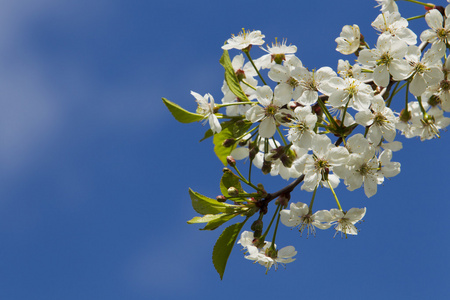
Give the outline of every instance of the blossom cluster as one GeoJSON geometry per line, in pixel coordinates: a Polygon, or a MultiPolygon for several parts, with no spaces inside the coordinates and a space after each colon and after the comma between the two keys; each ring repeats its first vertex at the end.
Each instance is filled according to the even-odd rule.
{"type": "MultiPolygon", "coordinates": [[[[208,120],[212,134],[218,134],[224,129],[219,120],[240,120],[249,125],[248,130],[238,137],[224,143],[225,147],[233,146],[229,160],[234,168],[235,160],[248,160],[265,174],[278,175],[287,180],[295,179],[296,184],[302,183],[301,190],[312,193],[311,204],[291,203],[287,210],[290,196],[277,201],[276,215],[281,223],[315,235],[316,228],[324,230],[332,227],[343,235],[355,235],[359,232],[355,226],[365,216],[366,208],[342,209],[335,190],[342,183],[350,192],[362,187],[367,197],[373,197],[384,180],[400,173],[400,163],[391,161],[393,153],[402,149],[402,143],[397,140],[398,134],[408,138],[418,137],[422,141],[440,137],[441,131],[450,125],[450,119],[443,114],[450,111],[450,61],[447,57],[450,33],[450,4],[446,7],[428,6],[424,17],[427,27],[418,36],[408,27],[409,21],[402,17],[394,0],[377,0],[381,11],[371,25],[379,33],[373,48],[366,42],[357,25],[345,25],[336,41],[337,51],[345,55],[356,55],[355,63],[340,58],[334,71],[329,65],[310,71],[296,55],[297,47],[278,40],[264,47],[264,34],[257,30],[251,31],[245,30],[227,40],[222,49],[226,52],[237,49],[241,52],[230,59],[236,87],[227,78],[223,83],[221,104],[216,104],[211,94],[202,95],[192,92],[198,104],[197,114],[208,120]],[[338,208],[312,212],[316,190],[321,187],[330,189],[338,208]],[[408,91],[406,98],[394,106],[393,98],[402,88],[408,91]],[[265,52],[261,57],[253,59],[249,53],[256,45],[265,52]],[[218,113],[224,107],[225,113],[218,113]]],[[[268,269],[294,261],[295,249],[291,246],[277,250],[274,242],[265,241],[268,229],[264,234],[259,230],[244,231],[238,242],[246,251],[246,258],[264,266],[268,269]]],[[[256,189],[259,196],[248,197],[247,208],[254,207],[256,202],[264,200],[265,191],[253,185],[241,175],[240,180],[256,189]]],[[[244,206],[242,199],[245,193],[236,189],[221,198],[244,206]]],[[[260,209],[260,222],[265,213],[260,202],[256,207],[260,209]]]]}

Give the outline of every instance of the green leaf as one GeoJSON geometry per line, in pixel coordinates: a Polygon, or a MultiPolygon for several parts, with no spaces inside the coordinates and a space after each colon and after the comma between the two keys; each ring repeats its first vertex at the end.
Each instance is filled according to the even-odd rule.
{"type": "Polygon", "coordinates": [[[201,142],[213,136],[214,134],[214,132],[210,129],[208,129],[205,133],[204,137],[199,141],[201,142]]]}
{"type": "Polygon", "coordinates": [[[195,217],[187,222],[188,224],[203,223],[207,223],[207,225],[203,228],[199,230],[213,230],[219,227],[219,226],[235,217],[238,214],[224,214],[223,213],[214,215],[209,214],[202,217],[195,217]]]}
{"type": "Polygon", "coordinates": [[[162,98],[163,101],[176,120],[182,123],[190,123],[203,120],[204,116],[202,115],[190,112],[184,109],[178,105],[164,98],[162,98]]]}
{"type": "Polygon", "coordinates": [[[233,187],[234,187],[241,193],[245,193],[243,189],[242,188],[241,183],[238,176],[236,175],[230,170],[231,171],[224,172],[220,182],[220,187],[221,191],[224,196],[229,196],[228,192],[228,188],[233,187]]]}
{"type": "Polygon", "coordinates": [[[189,188],[189,192],[193,207],[196,212],[203,215],[207,215],[210,214],[215,215],[221,213],[227,213],[229,214],[238,212],[242,209],[240,206],[228,204],[223,202],[220,202],[215,199],[212,199],[200,194],[193,191],[189,188]]]}
{"type": "Polygon", "coordinates": [[[223,54],[219,62],[224,67],[225,71],[225,79],[227,83],[228,86],[235,96],[236,95],[240,100],[245,101],[249,101],[247,97],[239,83],[238,79],[234,70],[227,50],[224,50],[223,54]]]}
{"type": "Polygon", "coordinates": [[[246,221],[234,224],[226,228],[222,233],[218,239],[214,247],[213,252],[212,258],[214,266],[216,270],[219,274],[221,279],[223,279],[223,275],[226,267],[227,261],[238,236],[242,228],[246,221]]]}
{"type": "Polygon", "coordinates": [[[233,146],[227,147],[223,146],[223,142],[228,139],[233,138],[235,139],[243,135],[250,127],[252,123],[248,121],[241,120],[235,120],[227,121],[222,123],[222,131],[214,135],[213,142],[215,146],[214,150],[217,156],[226,167],[227,164],[226,157],[231,154],[232,150],[236,148],[236,144],[232,145],[233,146]]]}
{"type": "Polygon", "coordinates": [[[199,230],[213,230],[217,228],[221,225],[238,215],[239,214],[221,214],[220,218],[217,218],[208,222],[206,226],[199,230]]]}

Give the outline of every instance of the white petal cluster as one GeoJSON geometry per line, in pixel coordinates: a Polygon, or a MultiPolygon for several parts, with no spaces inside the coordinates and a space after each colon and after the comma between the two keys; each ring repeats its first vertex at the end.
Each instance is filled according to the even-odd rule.
{"type": "Polygon", "coordinates": [[[254,239],[253,232],[245,231],[241,235],[240,239],[237,243],[242,245],[247,252],[246,259],[254,261],[256,263],[258,263],[266,268],[266,273],[270,270],[273,265],[277,269],[279,265],[284,265],[291,262],[295,261],[295,258],[292,257],[298,253],[293,246],[288,246],[278,250],[277,249],[273,255],[270,250],[272,243],[265,241],[263,247],[259,248],[253,244],[254,239]]]}
{"type": "Polygon", "coordinates": [[[354,224],[361,221],[366,212],[366,208],[358,209],[360,208],[352,208],[347,212],[338,209],[324,210],[320,210],[313,213],[309,210],[308,206],[304,203],[299,202],[297,203],[291,203],[289,210],[285,209],[280,212],[280,219],[283,224],[288,227],[298,227],[301,234],[306,229],[308,234],[316,234],[316,228],[323,230],[325,230],[333,226],[337,233],[340,232],[345,235],[357,235],[357,230],[354,224]]]}
{"type": "Polygon", "coordinates": [[[283,225],[290,227],[298,227],[301,234],[306,228],[308,236],[311,232],[311,234],[315,235],[315,227],[323,230],[331,227],[331,223],[333,219],[329,211],[323,210],[318,211],[313,214],[310,211],[308,207],[305,203],[297,202],[299,203],[290,203],[290,209],[283,209],[280,213],[280,220],[283,225]]]}
{"type": "Polygon", "coordinates": [[[225,50],[236,49],[240,50],[245,49],[252,45],[262,45],[264,42],[263,38],[266,37],[259,30],[251,31],[247,31],[243,29],[240,33],[236,36],[233,35],[230,39],[228,39],[226,44],[221,48],[225,50]]]}
{"type": "Polygon", "coordinates": [[[351,54],[355,52],[359,49],[360,45],[360,35],[361,37],[359,26],[355,24],[353,26],[349,25],[345,25],[342,29],[341,34],[340,32],[340,37],[336,38],[337,47],[336,50],[341,53],[346,55],[351,54]]]}
{"type": "MultiPolygon", "coordinates": [[[[286,226],[315,235],[317,229],[325,230],[332,227],[343,236],[358,234],[356,225],[366,215],[366,208],[342,209],[337,195],[339,184],[350,191],[360,190],[368,198],[372,198],[386,181],[401,172],[401,163],[392,161],[394,152],[402,150],[401,136],[425,141],[440,136],[450,124],[450,118],[446,116],[450,109],[450,3],[444,10],[428,9],[420,36],[421,45],[417,45],[417,34],[410,29],[408,20],[402,17],[394,0],[376,0],[381,12],[371,24],[379,34],[375,41],[365,41],[358,25],[345,25],[336,40],[336,50],[345,55],[355,55],[355,59],[339,60],[336,73],[329,65],[310,70],[296,55],[297,47],[277,40],[270,46],[262,47],[265,37],[259,30],[245,31],[227,40],[222,50],[236,49],[246,54],[235,55],[230,63],[227,57],[226,75],[222,85],[222,104],[215,104],[211,94],[202,95],[191,91],[198,105],[197,115],[188,115],[187,120],[203,118],[208,121],[212,132],[220,135],[214,137],[215,147],[221,148],[217,141],[223,142],[235,160],[249,161],[249,174],[253,165],[265,174],[295,180],[277,193],[267,194],[278,200],[273,222],[279,211],[278,220],[286,226]],[[338,208],[313,211],[314,201],[319,201],[319,193],[326,193],[335,199],[338,208]],[[298,186],[312,196],[310,207],[303,202],[289,203],[291,192],[298,186]],[[253,57],[254,51],[264,52],[259,58],[253,57]],[[243,131],[236,130],[237,124],[243,124],[243,131]],[[218,119],[226,121],[223,129],[218,119]],[[217,112],[224,107],[224,115],[217,112]]],[[[255,239],[253,232],[244,231],[238,242],[246,251],[246,258],[262,265],[268,270],[293,261],[297,252],[292,245],[278,250],[271,242],[255,239]]],[[[237,171],[241,181],[257,191],[238,198],[226,198],[250,210],[257,207],[262,210],[257,201],[267,200],[265,191],[248,181],[237,171]]]]}
{"type": "Polygon", "coordinates": [[[208,119],[211,130],[216,133],[219,133],[222,129],[217,117],[214,113],[214,99],[210,93],[206,94],[203,96],[195,92],[191,91],[191,93],[195,98],[198,105],[197,109],[197,113],[202,115],[205,117],[204,118],[208,119]]]}

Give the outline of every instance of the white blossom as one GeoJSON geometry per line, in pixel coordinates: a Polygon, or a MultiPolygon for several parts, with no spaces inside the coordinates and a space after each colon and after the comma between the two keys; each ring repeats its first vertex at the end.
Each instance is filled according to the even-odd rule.
{"type": "Polygon", "coordinates": [[[377,18],[372,22],[371,26],[383,34],[382,35],[390,36],[396,39],[401,40],[405,42],[409,45],[415,45],[417,42],[417,36],[412,30],[408,28],[408,22],[405,18],[401,17],[400,12],[386,12],[377,16],[377,18]]]}
{"type": "Polygon", "coordinates": [[[436,9],[432,9],[425,14],[425,19],[427,23],[430,28],[426,30],[421,33],[420,38],[422,42],[427,42],[432,43],[440,48],[445,48],[448,42],[450,35],[450,20],[448,19],[444,20],[442,14],[436,9]],[[443,24],[445,20],[445,25],[443,24]]]}
{"type": "Polygon", "coordinates": [[[297,47],[293,45],[286,45],[286,40],[284,40],[280,44],[277,39],[274,45],[273,43],[272,46],[267,45],[267,49],[260,47],[263,51],[269,53],[262,56],[254,61],[256,66],[265,69],[269,68],[276,63],[274,59],[281,58],[281,60],[287,60],[291,58],[297,51],[297,47]]]}
{"type": "Polygon", "coordinates": [[[211,130],[215,133],[221,132],[221,128],[222,129],[217,117],[214,113],[214,100],[211,94],[208,93],[203,96],[195,92],[191,91],[191,93],[195,98],[198,105],[197,109],[197,113],[202,115],[205,117],[204,118],[208,119],[211,130]]]}
{"type": "Polygon", "coordinates": [[[301,234],[305,228],[308,235],[311,233],[315,235],[315,228],[323,229],[328,229],[331,225],[332,217],[329,211],[323,210],[318,211],[313,214],[309,211],[308,205],[300,202],[296,203],[290,203],[290,209],[283,209],[280,213],[280,219],[281,223],[288,227],[298,227],[301,234]]]}
{"type": "Polygon", "coordinates": [[[352,208],[345,213],[340,210],[336,209],[331,209],[330,212],[333,217],[336,231],[336,233],[340,231],[340,232],[346,236],[349,235],[357,235],[358,232],[354,224],[360,221],[364,217],[366,212],[366,208],[352,208]]]}
{"type": "Polygon", "coordinates": [[[360,35],[361,37],[359,26],[355,24],[353,26],[347,25],[343,27],[339,37],[335,39],[337,46],[336,50],[341,53],[346,55],[351,54],[357,51],[360,46],[360,35]]]}
{"type": "Polygon", "coordinates": [[[359,112],[355,115],[355,122],[364,126],[369,126],[367,134],[367,139],[373,144],[378,145],[381,141],[382,137],[389,142],[391,142],[394,140],[396,133],[395,123],[397,122],[396,118],[394,114],[390,108],[385,106],[385,103],[383,99],[380,95],[376,95],[372,101],[370,109],[359,112]]]}
{"type": "Polygon", "coordinates": [[[236,49],[241,50],[247,48],[252,45],[262,45],[264,42],[263,38],[266,37],[259,30],[253,31],[246,31],[243,29],[237,36],[233,35],[230,39],[228,39],[226,44],[221,48],[225,50],[236,49]]]}
{"type": "Polygon", "coordinates": [[[337,108],[346,106],[348,102],[348,107],[352,107],[356,110],[361,111],[369,108],[371,101],[373,97],[374,93],[373,89],[368,85],[356,79],[352,78],[345,78],[335,77],[329,80],[329,85],[335,90],[331,93],[327,93],[329,94],[328,104],[332,106],[337,108]]]}
{"type": "Polygon", "coordinates": [[[406,43],[400,40],[395,40],[389,35],[381,35],[378,39],[376,48],[372,49],[365,49],[361,51],[358,60],[361,64],[373,67],[373,81],[379,86],[386,87],[390,81],[390,73],[395,81],[399,81],[405,79],[408,75],[410,67],[407,61],[403,58],[407,51],[408,47],[406,43]]]}

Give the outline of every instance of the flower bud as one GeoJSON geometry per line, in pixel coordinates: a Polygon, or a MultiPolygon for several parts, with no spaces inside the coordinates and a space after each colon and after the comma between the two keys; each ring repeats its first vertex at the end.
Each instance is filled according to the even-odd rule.
{"type": "Polygon", "coordinates": [[[280,159],[284,167],[289,168],[292,166],[293,160],[287,155],[285,154],[281,156],[280,159]]]}
{"type": "Polygon", "coordinates": [[[290,199],[290,193],[286,193],[288,194],[283,194],[279,196],[275,202],[276,205],[280,205],[284,208],[286,208],[290,199]]]}
{"type": "Polygon", "coordinates": [[[266,175],[270,173],[272,167],[272,163],[269,161],[264,160],[263,163],[262,167],[261,169],[264,175],[266,175]]]}
{"type": "Polygon", "coordinates": [[[217,201],[220,202],[225,202],[226,200],[225,196],[221,195],[218,195],[216,198],[217,201]]]}
{"type": "Polygon", "coordinates": [[[225,147],[229,147],[233,146],[236,142],[237,141],[233,138],[228,138],[230,139],[223,140],[225,141],[221,144],[225,147]]]}
{"type": "Polygon", "coordinates": [[[238,188],[237,190],[235,187],[229,187],[227,191],[230,196],[238,196],[239,194],[238,188]]]}
{"type": "Polygon", "coordinates": [[[259,219],[255,221],[254,221],[251,226],[251,230],[254,231],[262,231],[263,227],[263,221],[259,219]]]}
{"type": "MultiPolygon", "coordinates": [[[[442,6],[434,5],[433,7],[425,6],[424,7],[426,11],[430,11],[430,10],[434,9],[438,10],[441,14],[441,15],[445,17],[445,8],[442,6]]],[[[432,5],[434,4],[430,3],[428,4],[432,5]]]]}
{"type": "Polygon", "coordinates": [[[257,186],[258,188],[259,189],[257,193],[261,195],[262,199],[263,198],[267,196],[267,192],[265,190],[263,184],[259,183],[258,184],[257,186]]]}
{"type": "Polygon", "coordinates": [[[238,142],[239,147],[240,146],[243,147],[247,145],[247,141],[242,139],[238,142]]]}
{"type": "Polygon", "coordinates": [[[288,103],[288,108],[292,109],[290,110],[295,110],[295,108],[299,107],[303,107],[305,106],[297,102],[293,101],[290,101],[292,102],[288,103]]]}
{"type": "Polygon", "coordinates": [[[251,161],[254,160],[254,159],[256,155],[259,151],[257,146],[256,143],[257,142],[253,142],[249,144],[249,158],[251,161]]]}
{"type": "Polygon", "coordinates": [[[281,156],[285,154],[285,148],[284,146],[280,146],[274,149],[270,150],[270,153],[266,158],[271,161],[276,161],[274,160],[280,159],[281,156]]]}
{"type": "Polygon", "coordinates": [[[228,164],[233,167],[237,164],[236,163],[235,159],[231,156],[227,156],[227,157],[226,159],[228,164]]]}
{"type": "Polygon", "coordinates": [[[317,103],[313,105],[312,108],[312,112],[318,116],[319,117],[321,117],[323,113],[323,112],[319,104],[317,103]]]}

